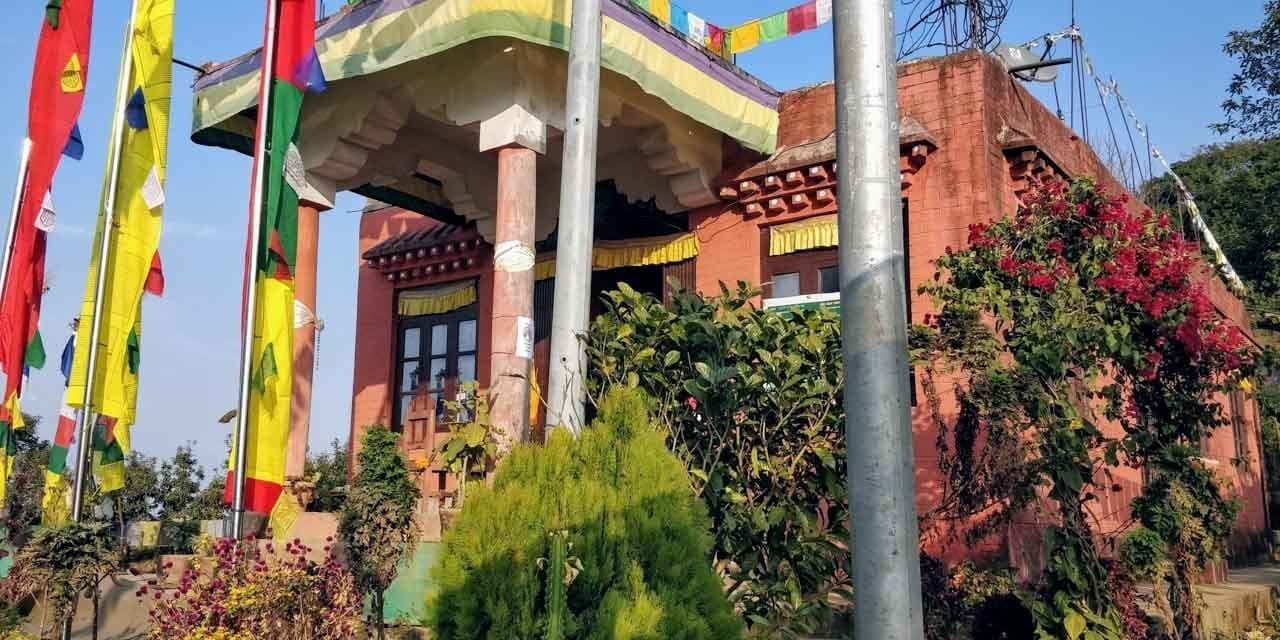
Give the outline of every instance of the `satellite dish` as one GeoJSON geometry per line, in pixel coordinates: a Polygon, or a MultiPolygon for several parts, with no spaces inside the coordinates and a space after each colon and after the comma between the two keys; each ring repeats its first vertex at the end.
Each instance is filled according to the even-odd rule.
{"type": "MultiPolygon", "coordinates": [[[[1008,68],[1015,68],[1043,61],[1047,58],[1048,52],[1041,54],[1036,52],[1032,47],[1011,45],[1002,43],[996,47],[995,54],[1004,64],[1008,68]]],[[[1013,75],[1022,80],[1030,82],[1053,82],[1057,79],[1058,71],[1057,66],[1047,66],[1040,68],[1014,72],[1013,75]]]]}

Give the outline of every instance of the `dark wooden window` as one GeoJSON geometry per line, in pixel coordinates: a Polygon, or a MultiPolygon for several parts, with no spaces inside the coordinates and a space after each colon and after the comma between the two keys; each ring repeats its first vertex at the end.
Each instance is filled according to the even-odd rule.
{"type": "Polygon", "coordinates": [[[444,401],[454,399],[460,386],[476,380],[478,343],[477,304],[446,314],[400,318],[398,333],[395,401],[393,422],[397,430],[403,429],[407,421],[427,418],[432,411],[439,415],[443,409],[444,401]]]}
{"type": "MultiPolygon", "coordinates": [[[[767,298],[782,298],[839,292],[839,261],[838,248],[803,251],[781,256],[770,256],[766,258],[765,271],[766,283],[764,288],[767,298]]],[[[902,211],[903,274],[906,288],[906,316],[908,323],[913,322],[912,309],[913,286],[911,277],[909,232],[910,224],[908,201],[903,198],[902,211]]],[[[911,406],[917,406],[916,377],[913,367],[910,374],[911,406]]],[[[767,253],[769,231],[765,230],[762,241],[767,253]]]]}

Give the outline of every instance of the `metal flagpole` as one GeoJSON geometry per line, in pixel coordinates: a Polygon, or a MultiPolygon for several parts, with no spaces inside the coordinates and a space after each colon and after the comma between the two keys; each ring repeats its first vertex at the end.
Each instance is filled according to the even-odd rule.
{"type": "Polygon", "coordinates": [[[232,511],[232,537],[238,540],[243,537],[244,525],[247,440],[249,425],[253,347],[256,329],[257,301],[257,279],[260,261],[261,226],[267,180],[270,124],[277,43],[276,36],[281,0],[268,0],[266,32],[262,58],[260,100],[257,120],[254,158],[255,168],[252,184],[248,241],[249,259],[246,265],[246,296],[242,321],[243,339],[237,427],[233,444],[236,455],[232,511]]]}
{"type": "Polygon", "coordinates": [[[849,495],[851,503],[855,624],[854,637],[860,640],[923,640],[923,629],[910,410],[902,212],[893,9],[893,0],[835,0],[834,15],[840,268],[849,495]]]}
{"type": "MultiPolygon", "coordinates": [[[[133,55],[131,42],[135,23],[138,0],[133,0],[124,37],[124,49],[122,53],[112,131],[112,147],[103,213],[104,221],[100,241],[93,314],[90,327],[90,338],[87,345],[87,363],[81,409],[79,413],[77,463],[73,493],[72,520],[78,522],[82,519],[85,493],[91,458],[92,414],[92,401],[101,328],[101,317],[104,305],[103,297],[110,259],[112,231],[114,223],[120,165],[122,161],[127,104],[130,97],[133,55]]],[[[64,638],[70,631],[69,624],[64,630],[64,638]]]]}
{"type": "Polygon", "coordinates": [[[565,427],[576,435],[583,427],[585,394],[585,352],[581,338],[588,329],[594,224],[601,44],[601,0],[574,0],[570,38],[566,115],[556,259],[557,263],[551,336],[547,421],[548,428],[565,427]]]}
{"type": "Polygon", "coordinates": [[[23,193],[25,189],[30,158],[33,146],[32,141],[27,137],[23,142],[11,212],[3,254],[3,261],[0,265],[0,299],[2,299],[7,281],[13,245],[23,200],[23,193]]]}

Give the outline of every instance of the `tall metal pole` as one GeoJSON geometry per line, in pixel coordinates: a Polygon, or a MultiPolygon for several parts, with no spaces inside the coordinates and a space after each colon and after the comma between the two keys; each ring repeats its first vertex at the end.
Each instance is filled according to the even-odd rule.
{"type": "Polygon", "coordinates": [[[588,329],[594,235],[594,212],[596,177],[601,44],[601,0],[574,0],[570,38],[565,134],[557,244],[556,269],[547,402],[547,428],[566,427],[576,435],[584,425],[586,355],[582,339],[588,329]]]}
{"type": "MultiPolygon", "coordinates": [[[[131,42],[135,23],[138,0],[133,0],[124,36],[111,138],[112,144],[102,215],[104,219],[99,247],[93,313],[90,326],[90,338],[87,345],[87,363],[81,409],[79,413],[77,460],[73,493],[72,518],[76,523],[82,520],[84,500],[89,472],[93,418],[92,403],[101,328],[105,283],[109,269],[112,233],[114,223],[119,173],[123,152],[123,138],[127,105],[130,95],[133,56],[131,42]]],[[[69,623],[64,630],[64,638],[69,631],[69,623]]]]}
{"type": "Polygon", "coordinates": [[[3,253],[3,261],[0,265],[0,298],[3,298],[4,290],[7,281],[13,245],[23,200],[23,192],[25,188],[33,142],[27,137],[23,142],[17,176],[11,211],[3,253]]]}
{"type": "Polygon", "coordinates": [[[923,630],[910,409],[904,264],[896,77],[892,0],[835,0],[834,13],[840,269],[849,496],[851,501],[855,627],[854,637],[860,640],[923,640],[923,630]]]}
{"type": "Polygon", "coordinates": [[[267,180],[270,124],[276,53],[276,34],[281,0],[267,0],[266,32],[262,58],[260,95],[256,131],[254,159],[255,169],[251,187],[251,202],[249,215],[248,260],[246,267],[246,296],[242,321],[243,340],[237,421],[234,443],[236,455],[232,511],[232,537],[237,540],[243,538],[244,524],[246,471],[253,348],[256,330],[257,300],[257,274],[260,267],[260,254],[261,228],[267,180]]]}

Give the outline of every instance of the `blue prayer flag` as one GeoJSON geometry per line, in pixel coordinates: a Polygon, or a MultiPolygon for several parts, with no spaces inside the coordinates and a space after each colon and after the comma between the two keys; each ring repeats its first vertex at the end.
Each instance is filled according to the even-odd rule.
{"type": "Polygon", "coordinates": [[[84,145],[78,123],[76,123],[73,128],[63,151],[64,155],[77,161],[83,159],[84,149],[84,145]]]}
{"type": "Polygon", "coordinates": [[[690,28],[687,10],[678,5],[672,4],[670,11],[671,25],[680,33],[687,36],[690,35],[690,28]]]}

